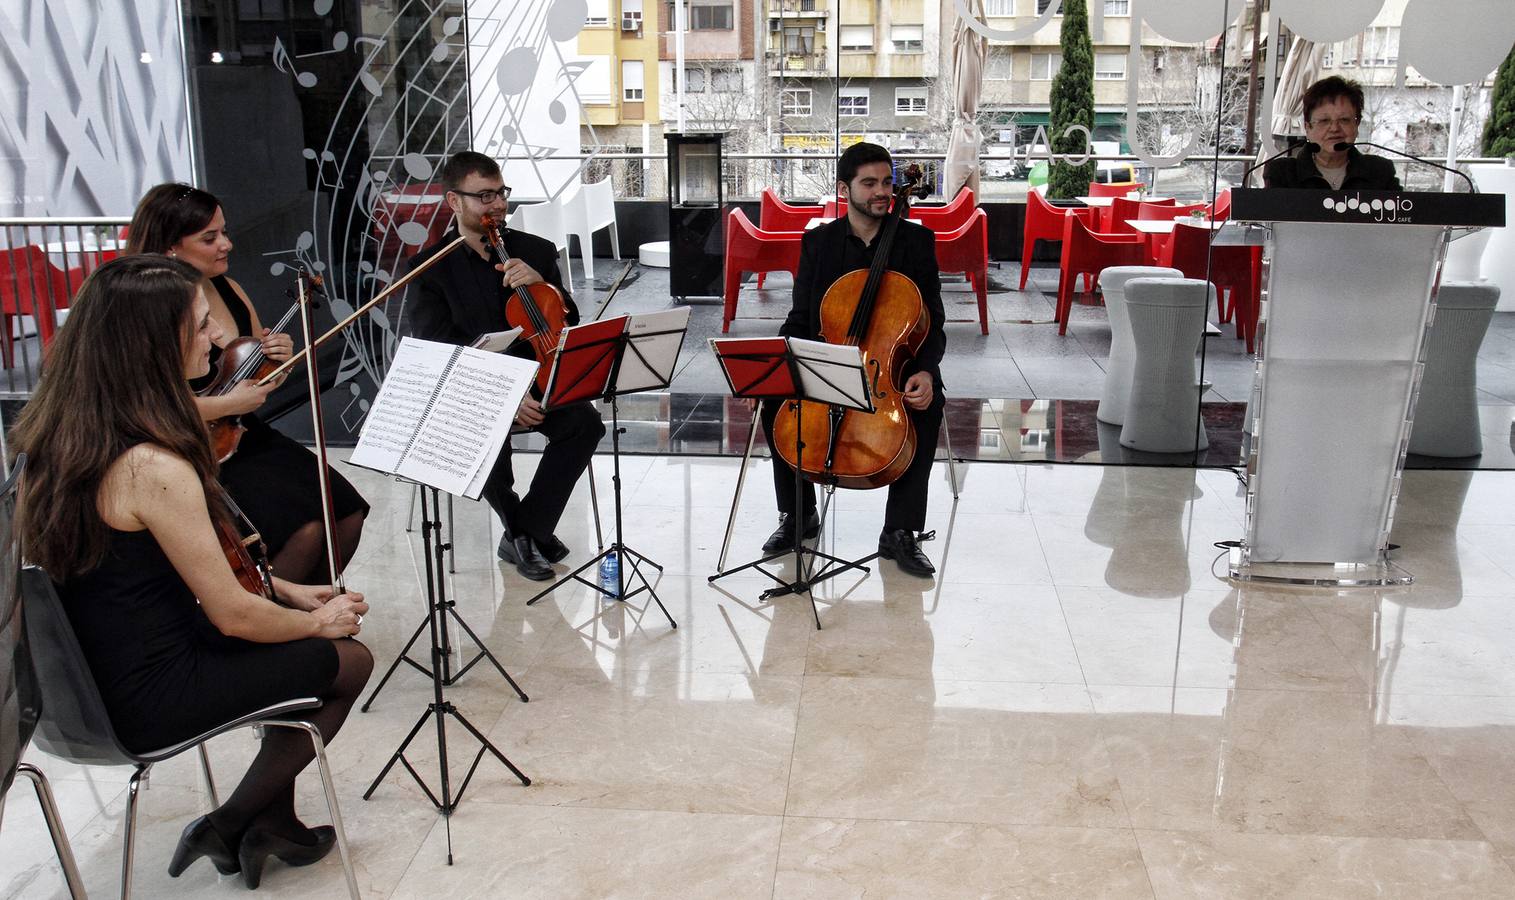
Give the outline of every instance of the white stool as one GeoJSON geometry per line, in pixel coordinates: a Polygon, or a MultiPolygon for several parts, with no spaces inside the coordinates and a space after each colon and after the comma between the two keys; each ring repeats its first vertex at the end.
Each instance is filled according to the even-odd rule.
{"type": "Polygon", "coordinates": [[[1106,364],[1103,388],[1096,419],[1119,426],[1124,423],[1132,382],[1135,351],[1131,336],[1130,322],[1125,305],[1125,285],[1130,279],[1142,277],[1182,277],[1182,272],[1172,268],[1145,266],[1120,266],[1102,269],[1098,279],[1107,311],[1111,335],[1110,351],[1106,364]]]}
{"type": "Polygon", "coordinates": [[[1200,388],[1195,376],[1195,355],[1203,335],[1207,313],[1215,287],[1197,278],[1134,278],[1125,283],[1125,299],[1136,352],[1130,394],[1120,440],[1121,446],[1146,452],[1165,453],[1195,452],[1209,447],[1202,421],[1198,420],[1200,388]]]}
{"type": "Polygon", "coordinates": [[[1477,404],[1476,363],[1478,353],[1500,296],[1500,288],[1489,282],[1442,283],[1437,294],[1437,306],[1426,352],[1425,362],[1409,445],[1409,452],[1434,457],[1468,457],[1482,454],[1482,442],[1477,404]]]}

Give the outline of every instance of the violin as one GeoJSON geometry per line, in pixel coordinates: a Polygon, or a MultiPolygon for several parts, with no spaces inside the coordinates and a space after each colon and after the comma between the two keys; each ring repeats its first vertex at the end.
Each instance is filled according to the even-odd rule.
{"type": "MultiPolygon", "coordinates": [[[[240,336],[229,342],[222,350],[215,375],[210,384],[198,392],[198,396],[205,397],[223,396],[244,380],[261,379],[269,375],[278,365],[264,354],[260,337],[240,336]]],[[[218,461],[223,463],[234,454],[246,430],[239,413],[212,420],[207,424],[213,451],[218,461]]],[[[298,309],[298,304],[293,304],[274,327],[272,332],[283,332],[298,309]]]]}
{"type": "Polygon", "coordinates": [[[916,452],[916,435],[902,395],[903,369],[927,338],[931,322],[917,285],[904,274],[887,269],[890,251],[913,194],[923,193],[921,167],[908,166],[894,192],[894,202],[882,225],[871,267],[847,272],[829,287],[820,302],[820,340],[860,347],[875,412],[871,414],[813,401],[788,401],[779,409],[774,422],[774,444],[782,458],[813,482],[851,488],[869,489],[889,485],[906,472],[916,452]],[[797,435],[798,420],[803,421],[803,433],[797,435]],[[801,458],[795,460],[798,437],[801,458]],[[799,403],[805,403],[804,415],[799,414],[799,403]]]}
{"type": "Polygon", "coordinates": [[[212,516],[219,544],[240,585],[249,592],[275,601],[271,569],[267,557],[266,547],[259,533],[227,492],[222,488],[220,498],[230,516],[212,516]]]}
{"type": "MultiPolygon", "coordinates": [[[[548,283],[516,286],[506,303],[505,314],[509,326],[521,328],[520,339],[528,343],[540,365],[534,378],[539,393],[545,395],[548,380],[559,345],[561,333],[567,323],[567,309],[562,293],[548,283]]],[[[494,249],[500,262],[508,265],[511,258],[504,245],[501,235],[501,224],[497,218],[486,214],[481,221],[484,237],[494,249]]]]}

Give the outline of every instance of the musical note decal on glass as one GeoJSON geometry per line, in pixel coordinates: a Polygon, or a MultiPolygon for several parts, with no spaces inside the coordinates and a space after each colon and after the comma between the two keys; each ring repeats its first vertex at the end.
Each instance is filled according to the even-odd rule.
{"type": "Polygon", "coordinates": [[[279,71],[295,75],[296,82],[307,89],[313,87],[319,82],[316,74],[312,72],[300,72],[293,61],[280,39],[276,36],[274,45],[273,56],[274,65],[279,71]]]}

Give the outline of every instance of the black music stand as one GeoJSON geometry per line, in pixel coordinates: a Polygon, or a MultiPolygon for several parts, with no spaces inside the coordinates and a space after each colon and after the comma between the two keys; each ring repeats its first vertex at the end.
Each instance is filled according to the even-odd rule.
{"type": "Polygon", "coordinates": [[[529,606],[571,581],[577,581],[608,597],[623,601],[646,591],[675,630],[678,626],[641,569],[643,562],[662,573],[663,566],[624,543],[619,438],[624,430],[619,426],[618,396],[669,387],[687,328],[688,306],[660,312],[600,320],[566,329],[552,367],[543,408],[550,409],[595,399],[608,401],[613,416],[611,425],[615,519],[615,539],[590,560],[526,601],[529,606]],[[581,574],[612,554],[618,554],[618,582],[615,594],[581,574]],[[627,561],[640,586],[627,593],[627,561]]]}
{"type": "Polygon", "coordinates": [[[402,660],[431,677],[434,698],[362,796],[367,801],[397,762],[403,766],[447,822],[447,863],[453,864],[449,816],[455,811],[486,752],[495,757],[527,787],[532,783],[506,756],[445,697],[444,686],[452,684],[481,659],[488,658],[524,702],[529,699],[458,613],[446,594],[443,560],[451,542],[441,540],[441,510],[438,488],[418,483],[421,499],[421,511],[427,590],[427,617],[362,707],[365,712],[402,660]],[[430,718],[435,720],[439,761],[440,797],[430,788],[405,755],[407,749],[430,718]],[[451,716],[477,740],[480,746],[460,786],[452,791],[447,749],[446,716],[451,716]],[[445,620],[449,614],[479,647],[479,654],[455,674],[449,675],[449,647],[445,620]],[[407,654],[423,629],[430,631],[431,665],[424,668],[407,654]]]}
{"type": "MultiPolygon", "coordinates": [[[[856,347],[781,337],[776,338],[711,340],[733,396],[757,401],[777,400],[793,404],[796,411],[795,461],[803,459],[803,401],[822,402],[832,407],[872,413],[874,409],[861,353],[856,347]]],[[[794,547],[708,576],[708,583],[753,568],[779,583],[761,594],[762,601],[800,592],[808,595],[818,631],[821,625],[811,586],[853,568],[868,573],[865,563],[879,556],[877,552],[852,561],[804,545],[803,510],[804,475],[800,466],[795,467],[796,494],[791,517],[796,524],[794,547]],[[791,581],[765,568],[764,564],[792,553],[796,577],[791,581]],[[815,571],[815,560],[825,561],[821,571],[815,571]]]]}

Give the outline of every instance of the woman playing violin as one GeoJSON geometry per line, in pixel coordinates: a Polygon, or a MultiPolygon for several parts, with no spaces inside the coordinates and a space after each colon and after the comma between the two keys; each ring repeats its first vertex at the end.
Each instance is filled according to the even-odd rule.
{"type": "MultiPolygon", "coordinates": [[[[372,656],[355,637],[367,605],[356,592],[332,597],[327,589],[273,579],[277,602],[242,588],[218,542],[215,523],[227,521],[207,433],[185,379],[205,375],[220,327],[198,287],[201,273],[188,264],[152,254],[107,261],[85,281],[50,353],[46,374],[12,430],[12,447],[28,456],[16,514],[23,555],[60,583],[60,593],[120,740],[138,752],[169,746],[264,706],[301,697],[319,697],[324,703],[309,719],[331,740],[372,670],[372,656]]],[[[169,866],[174,876],[203,854],[224,873],[239,871],[255,887],[268,854],[295,865],[313,862],[331,849],[332,829],[305,827],[294,815],[295,776],[314,758],[310,739],[295,730],[268,729],[244,778],[223,805],[188,826],[169,866]]]]}
{"type": "MultiPolygon", "coordinates": [[[[325,570],[325,538],[315,457],[307,450],[254,415],[278,384],[258,385],[248,378],[221,395],[197,397],[196,404],[207,422],[238,414],[246,431],[234,454],[221,465],[220,481],[258,529],[268,547],[274,571],[296,581],[315,580],[325,570]]],[[[242,287],[226,275],[231,244],[220,203],[212,194],[183,184],[165,184],[152,188],[140,202],[129,227],[128,253],[161,253],[191,264],[201,275],[201,287],[221,336],[212,351],[212,366],[219,360],[222,345],[239,336],[259,337],[265,357],[276,363],[291,358],[291,337],[265,328],[242,287]]],[[[337,569],[343,568],[358,546],[368,505],[352,485],[334,470],[329,471],[336,523],[337,569]]],[[[211,375],[193,380],[191,387],[199,391],[209,384],[211,375]]]]}

